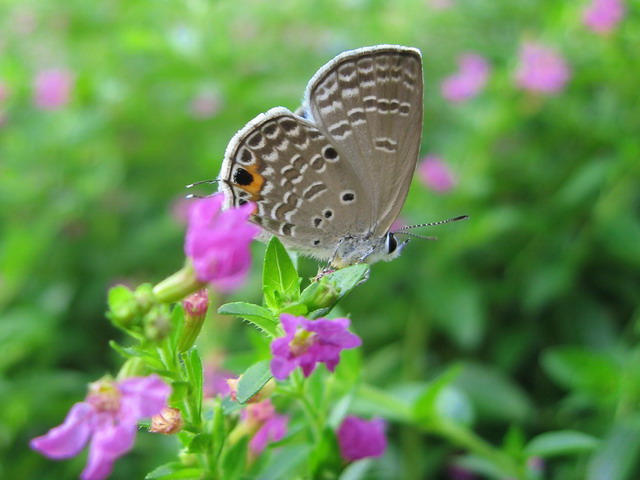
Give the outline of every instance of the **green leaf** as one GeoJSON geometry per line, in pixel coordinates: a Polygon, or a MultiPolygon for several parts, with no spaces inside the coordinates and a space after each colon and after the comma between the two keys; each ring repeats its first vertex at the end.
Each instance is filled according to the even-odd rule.
{"type": "Polygon", "coordinates": [[[336,297],[335,301],[330,305],[315,311],[309,316],[312,318],[319,318],[329,313],[335,305],[360,283],[367,279],[370,268],[369,265],[363,264],[357,264],[338,270],[327,275],[329,279],[335,283],[339,293],[336,297]]]}
{"type": "Polygon", "coordinates": [[[182,356],[186,370],[187,378],[192,390],[190,393],[191,398],[195,400],[195,405],[196,411],[192,414],[197,418],[188,419],[192,422],[198,422],[201,414],[201,410],[203,394],[203,368],[201,358],[196,348],[194,348],[187,354],[182,356]]]}
{"type": "Polygon", "coordinates": [[[259,478],[263,480],[277,480],[284,479],[301,478],[298,471],[303,463],[307,461],[310,453],[310,447],[307,445],[292,445],[279,448],[271,457],[268,464],[266,465],[259,478]]]}
{"type": "Polygon", "coordinates": [[[225,315],[234,315],[240,317],[254,325],[266,333],[272,338],[278,336],[278,332],[277,327],[278,323],[276,319],[269,309],[254,304],[243,302],[235,302],[223,305],[218,309],[218,313],[225,315]]]}
{"type": "Polygon", "coordinates": [[[599,444],[599,440],[589,435],[576,431],[566,430],[543,433],[535,437],[525,446],[524,451],[527,456],[537,456],[546,458],[561,455],[587,452],[596,448],[599,444]]]}
{"type": "Polygon", "coordinates": [[[199,468],[188,467],[179,462],[172,462],[156,468],[151,472],[145,476],[145,479],[160,479],[164,480],[181,479],[187,479],[202,478],[204,472],[199,468]]]}
{"type": "Polygon", "coordinates": [[[205,433],[201,433],[194,436],[187,448],[188,453],[192,453],[196,454],[201,453],[206,453],[212,444],[212,435],[205,433]]]}
{"type": "Polygon", "coordinates": [[[270,369],[270,364],[269,360],[264,360],[248,368],[241,377],[238,384],[237,401],[242,404],[248,400],[259,391],[269,380],[272,376],[270,369]]]}
{"type": "Polygon", "coordinates": [[[531,402],[522,389],[499,371],[484,365],[473,363],[469,363],[464,365],[460,374],[454,383],[466,393],[477,411],[478,415],[506,421],[524,421],[532,412],[533,408],[531,402]]]}
{"type": "Polygon", "coordinates": [[[638,467],[640,455],[640,417],[636,416],[614,426],[605,437],[597,450],[592,457],[587,469],[587,480],[631,480],[637,478],[638,467]]]}
{"type": "Polygon", "coordinates": [[[541,358],[541,363],[548,375],[560,385],[569,389],[585,390],[602,394],[611,394],[617,391],[621,381],[619,368],[612,358],[602,353],[585,348],[572,346],[564,346],[546,349],[541,358]]]}
{"type": "Polygon", "coordinates": [[[278,238],[275,236],[271,238],[268,244],[265,256],[263,272],[263,290],[267,306],[272,309],[278,310],[286,304],[297,300],[299,296],[300,279],[288,253],[278,238]]]}
{"type": "Polygon", "coordinates": [[[454,365],[446,370],[433,380],[429,384],[422,395],[418,398],[414,405],[414,416],[420,421],[424,421],[433,417],[436,413],[437,401],[439,396],[447,386],[451,384],[460,373],[461,369],[461,365],[454,365]]]}

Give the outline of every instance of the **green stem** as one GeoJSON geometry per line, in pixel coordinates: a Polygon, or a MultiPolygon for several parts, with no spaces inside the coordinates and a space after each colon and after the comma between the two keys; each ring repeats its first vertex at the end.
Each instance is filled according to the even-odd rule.
{"type": "Polygon", "coordinates": [[[319,413],[313,404],[309,400],[308,396],[306,394],[304,381],[299,372],[295,372],[292,376],[292,381],[294,389],[294,395],[299,401],[311,427],[314,443],[321,440],[322,420],[319,413]]]}
{"type": "Polygon", "coordinates": [[[423,425],[423,429],[429,433],[435,434],[445,438],[451,443],[459,446],[470,452],[482,457],[495,465],[502,471],[514,478],[524,480],[528,478],[526,470],[521,466],[512,458],[477,435],[472,431],[461,425],[450,421],[446,419],[440,419],[427,425],[423,425]]]}

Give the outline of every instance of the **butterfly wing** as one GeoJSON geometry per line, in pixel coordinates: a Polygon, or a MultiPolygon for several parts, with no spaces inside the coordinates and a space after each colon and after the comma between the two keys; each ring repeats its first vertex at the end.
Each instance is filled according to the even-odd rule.
{"type": "Polygon", "coordinates": [[[255,118],[234,136],[227,148],[220,175],[220,188],[225,195],[226,207],[239,205],[251,201],[258,206],[251,220],[262,227],[267,234],[277,235],[286,246],[321,259],[329,259],[342,238],[359,226],[362,221],[362,206],[371,204],[369,193],[360,183],[351,181],[358,173],[345,158],[341,147],[337,146],[313,124],[282,107],[276,107],[255,118]]]}
{"type": "Polygon", "coordinates": [[[365,186],[371,195],[370,211],[361,220],[373,219],[369,227],[378,237],[387,232],[403,206],[415,168],[421,140],[423,111],[423,81],[421,55],[418,49],[392,45],[380,45],[346,52],[338,56],[317,72],[308,85],[305,97],[305,113],[323,134],[329,137],[353,167],[355,172],[354,180],[365,186]]]}

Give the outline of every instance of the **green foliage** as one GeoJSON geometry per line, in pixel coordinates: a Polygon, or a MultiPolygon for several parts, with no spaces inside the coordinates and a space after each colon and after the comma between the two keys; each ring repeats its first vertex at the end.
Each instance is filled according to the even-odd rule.
{"type": "MultiPolygon", "coordinates": [[[[183,185],[216,175],[228,140],[250,119],[276,104],[295,110],[307,81],[320,66],[345,49],[380,43],[398,43],[421,48],[425,65],[425,123],[421,154],[439,153],[456,174],[456,187],[442,195],[428,189],[416,177],[401,217],[409,224],[469,214],[468,222],[438,227],[439,242],[412,240],[398,260],[371,267],[352,267],[327,276],[333,290],[301,283],[288,254],[274,241],[266,250],[256,246],[254,270],[245,290],[216,300],[224,317],[209,315],[197,344],[206,372],[212,357],[223,357],[223,368],[239,374],[268,357],[268,338],[278,335],[277,315],[283,311],[318,318],[335,306],[352,319],[352,329],[363,338],[362,352],[345,352],[334,377],[311,378],[302,388],[318,393],[316,407],[333,406],[326,420],[334,428],[348,411],[388,419],[391,448],[383,460],[352,465],[344,478],[434,478],[447,475],[453,463],[493,478],[603,479],[630,480],[639,477],[640,331],[640,161],[638,100],[640,12],[635,2],[625,2],[627,14],[616,30],[607,35],[592,34],[580,21],[585,2],[458,0],[451,9],[437,10],[423,0],[220,1],[148,2],[5,0],[0,7],[0,82],[8,92],[0,102],[0,371],[0,478],[75,478],[84,460],[52,463],[28,450],[28,440],[61,422],[70,405],[84,397],[86,384],[119,367],[122,357],[141,360],[161,374],[170,371],[148,350],[161,342],[174,355],[182,312],[136,310],[139,298],[129,286],[162,279],[183,264],[183,185]],[[565,90],[549,97],[519,92],[513,81],[518,45],[525,39],[539,40],[561,52],[573,71],[565,90]],[[493,69],[486,89],[474,99],[454,106],[441,98],[440,82],[456,68],[456,58],[467,50],[486,56],[493,69]],[[69,103],[56,110],[40,110],[33,103],[34,75],[44,68],[67,68],[75,75],[69,103]],[[270,265],[261,306],[258,264],[264,254],[270,265]],[[527,465],[530,456],[547,456],[542,473],[527,465]],[[107,302],[115,325],[103,320],[107,302]],[[146,342],[143,350],[124,333],[146,342]]],[[[135,454],[118,461],[112,478],[156,478],[193,478],[197,471],[174,459],[174,443],[140,437],[135,454]]],[[[334,448],[321,428],[317,451],[307,433],[292,432],[263,468],[275,478],[293,478],[303,464],[280,459],[313,459],[318,469],[334,448]]],[[[214,407],[209,426],[214,436],[192,438],[193,454],[206,450],[230,468],[244,471],[246,446],[240,442],[223,456],[228,429],[221,404],[214,407]]],[[[175,399],[198,411],[199,361],[187,352],[175,381],[175,399]]],[[[299,258],[301,277],[316,275],[318,263],[299,258]]]]}

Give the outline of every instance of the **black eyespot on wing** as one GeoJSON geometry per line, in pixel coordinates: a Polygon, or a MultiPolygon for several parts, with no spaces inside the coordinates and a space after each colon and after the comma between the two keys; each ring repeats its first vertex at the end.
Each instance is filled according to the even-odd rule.
{"type": "Polygon", "coordinates": [[[242,168],[237,168],[234,174],[233,178],[233,182],[238,185],[245,186],[250,185],[254,179],[252,174],[246,170],[242,168]]]}
{"type": "Polygon", "coordinates": [[[324,217],[328,219],[332,217],[333,215],[333,211],[329,209],[328,209],[323,212],[324,217]]]}
{"type": "Polygon", "coordinates": [[[342,200],[345,202],[351,202],[355,199],[355,195],[353,193],[349,192],[348,193],[344,193],[342,196],[342,200]]]}
{"type": "Polygon", "coordinates": [[[326,158],[330,160],[337,158],[338,154],[336,150],[332,147],[329,147],[325,148],[323,153],[325,157],[326,158]]]}

